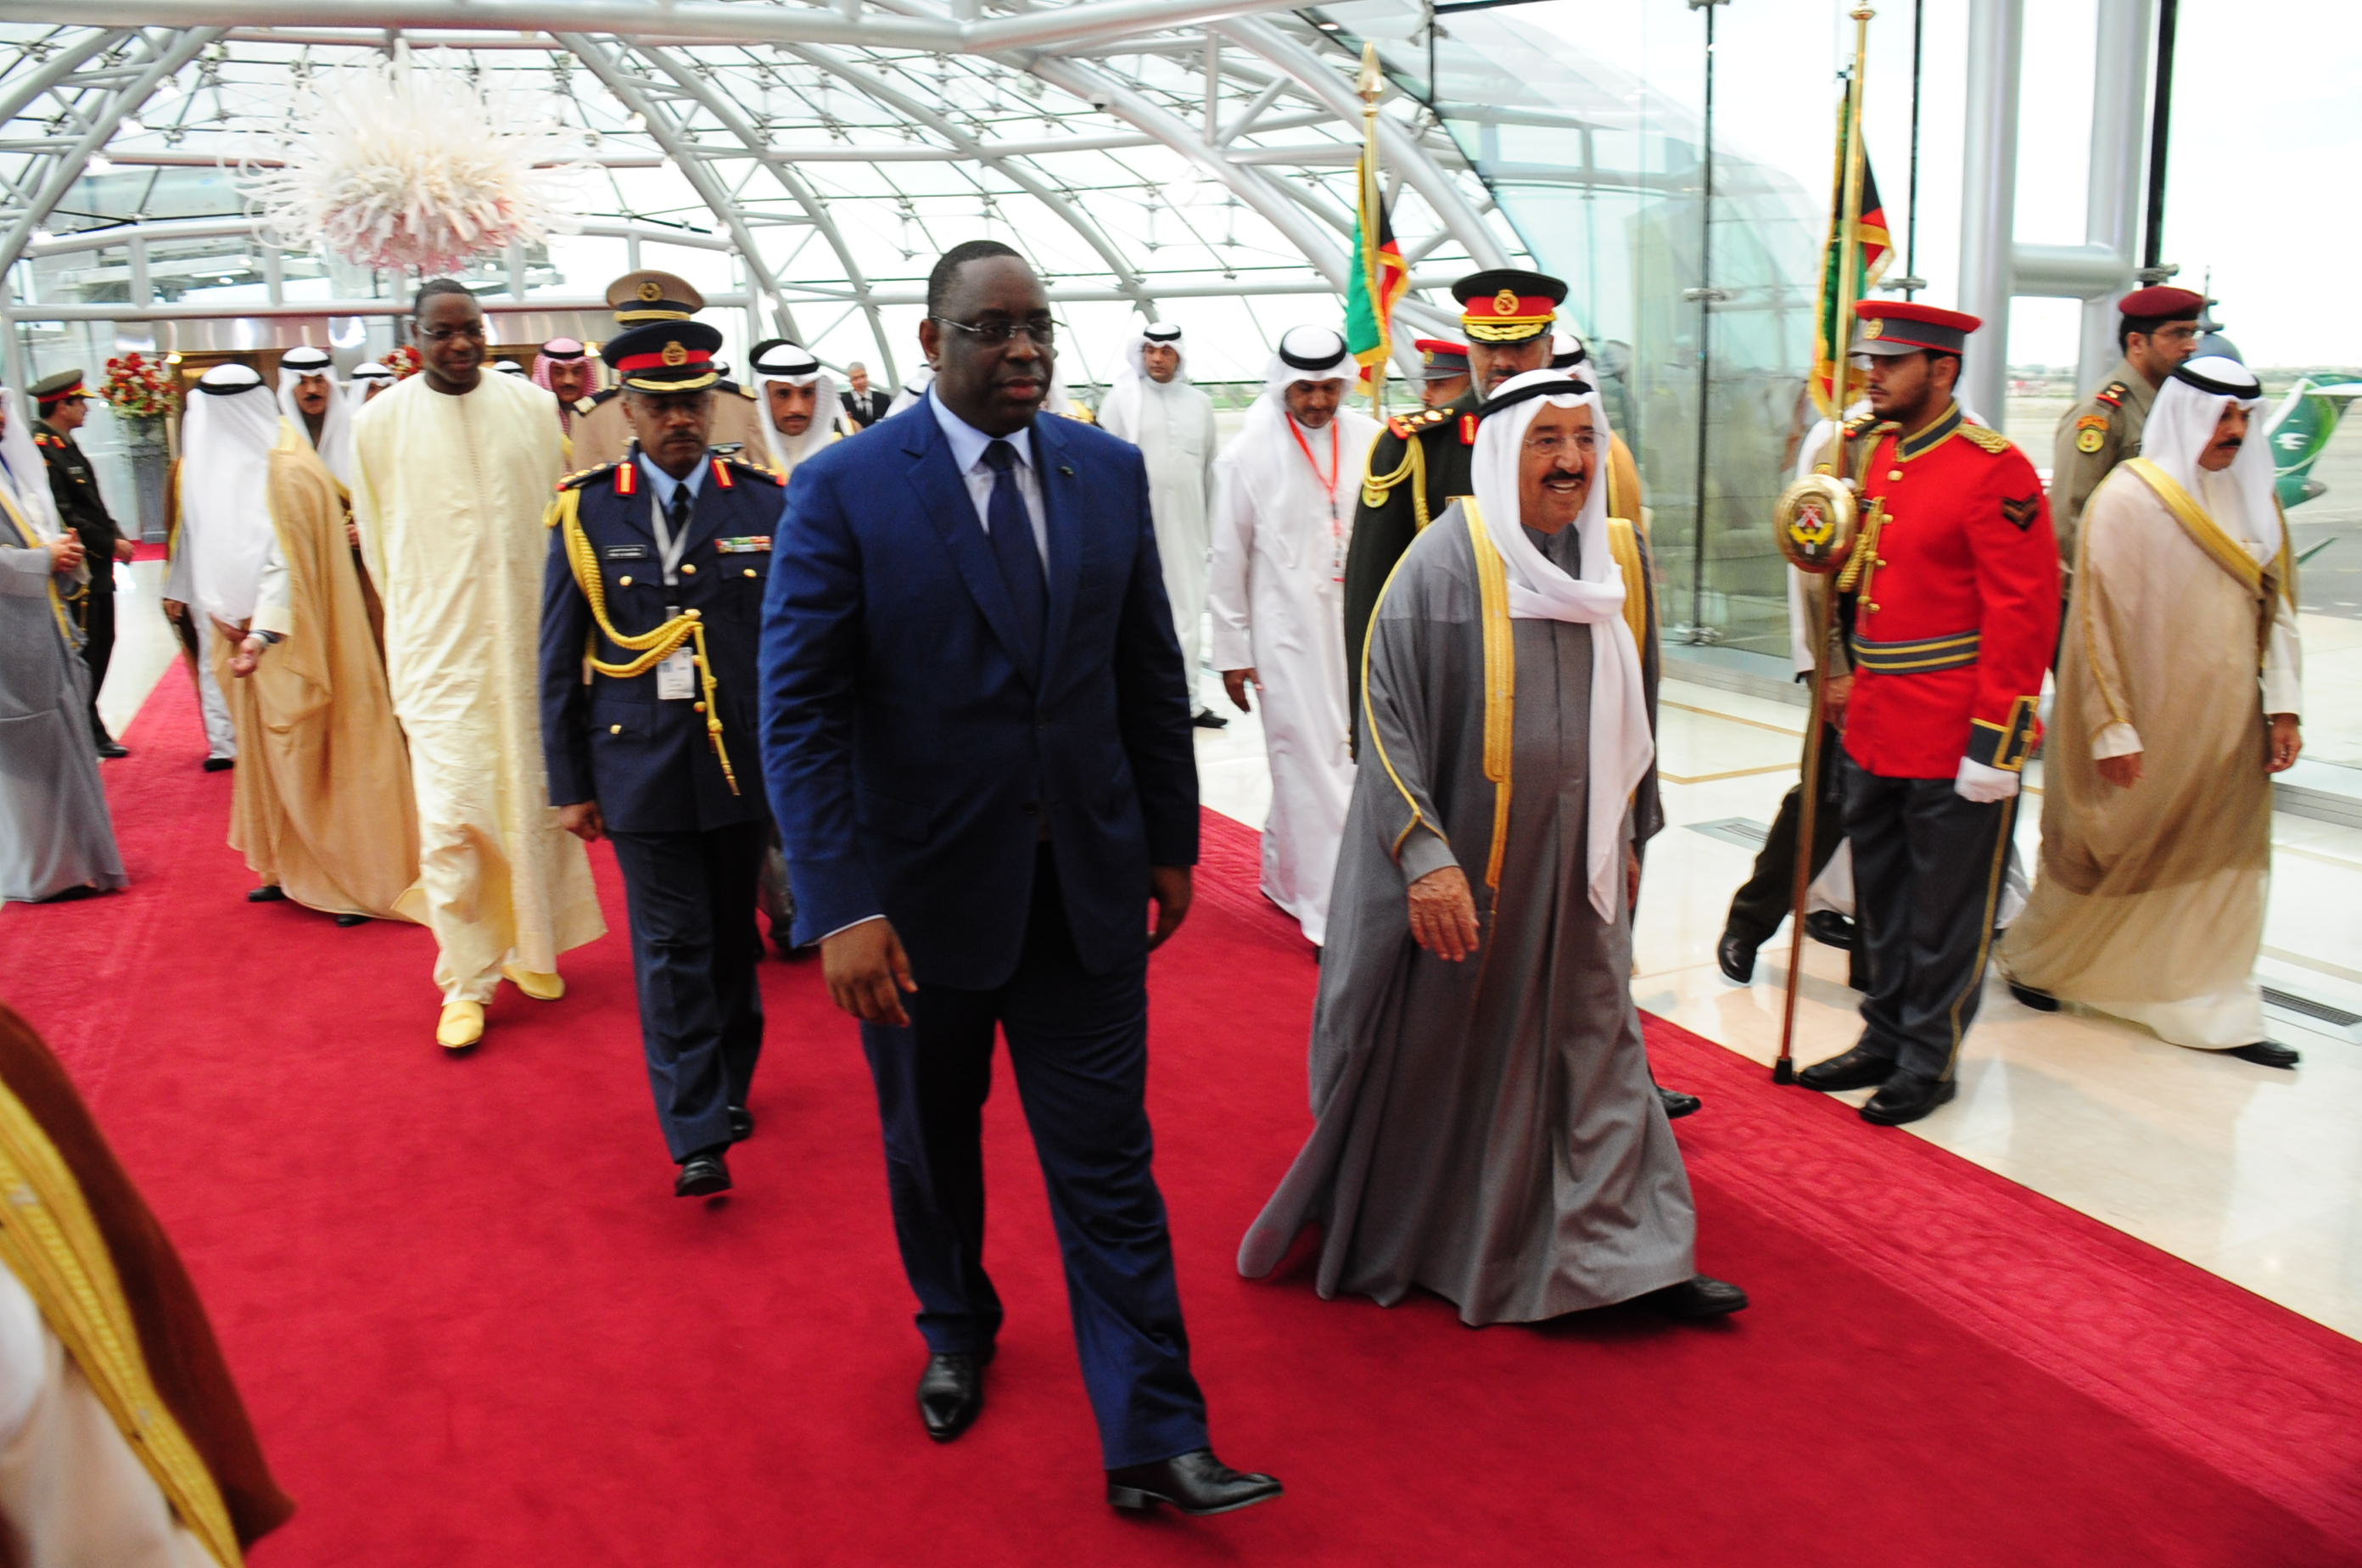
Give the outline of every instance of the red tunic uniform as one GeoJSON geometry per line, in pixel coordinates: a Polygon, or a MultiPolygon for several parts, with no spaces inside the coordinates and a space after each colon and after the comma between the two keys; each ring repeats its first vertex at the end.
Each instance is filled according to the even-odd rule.
{"type": "Polygon", "coordinates": [[[2061,610],[2060,569],[2048,506],[2035,469],[2022,452],[1999,434],[1964,420],[1956,404],[1936,424],[1906,441],[1893,425],[1879,425],[1862,443],[1863,521],[1856,553],[1838,583],[1856,596],[1851,648],[1857,677],[1846,715],[1844,743],[1851,759],[1870,773],[1889,778],[1952,778],[1963,756],[2009,771],[2019,768],[2039,734],[2034,709],[2056,646],[2061,610]]]}

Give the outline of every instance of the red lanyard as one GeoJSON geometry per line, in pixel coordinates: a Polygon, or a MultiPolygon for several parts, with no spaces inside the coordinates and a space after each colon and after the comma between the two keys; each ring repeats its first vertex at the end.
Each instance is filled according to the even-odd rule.
{"type": "Polygon", "coordinates": [[[1286,423],[1296,442],[1318,480],[1321,482],[1328,497],[1332,525],[1338,522],[1337,491],[1341,463],[1339,431],[1333,416],[1329,427],[1330,432],[1331,461],[1329,473],[1324,477],[1301,428],[1291,415],[1286,415],[1286,423]]]}

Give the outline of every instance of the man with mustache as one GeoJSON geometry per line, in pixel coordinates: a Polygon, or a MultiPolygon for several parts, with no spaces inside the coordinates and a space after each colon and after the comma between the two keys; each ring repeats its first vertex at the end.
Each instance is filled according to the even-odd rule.
{"type": "Polygon", "coordinates": [[[1189,708],[1139,449],[1090,425],[1041,414],[1054,378],[1056,330],[1041,281],[1010,246],[978,239],[946,251],[931,272],[919,342],[936,376],[915,406],[804,461],[789,489],[767,597],[761,657],[763,760],[793,880],[800,941],[819,941],[829,993],[860,1027],[878,1097],[896,1230],[928,1353],[917,1400],[930,1439],[956,1440],[980,1413],[1004,1309],[983,1264],[985,1208],[979,1133],[997,1029],[1004,1033],[1062,1245],[1074,1331],[1099,1430],[1109,1503],[1131,1510],[1165,1502],[1192,1514],[1225,1513],[1279,1495],[1277,1481],[1225,1467],[1213,1454],[1182,1318],[1164,1207],[1153,1176],[1145,1090],[1148,952],[1179,928],[1189,906],[1199,823],[1189,708]]]}
{"type": "Polygon", "coordinates": [[[2292,1069],[2300,1054],[2266,1037],[2260,992],[2251,974],[2261,943],[2270,856],[2270,775],[2287,770],[2300,755],[2301,659],[2289,534],[2273,496],[2274,464],[2253,423],[2261,385],[2237,360],[2208,356],[2186,360],[2169,373],[2148,412],[2141,456],[2119,464],[2092,494],[2086,515],[2047,759],[2040,876],[2027,907],[2012,925],[2001,959],[2018,1000],[2045,1011],[2067,999],[2147,1026],[2170,1043],[2292,1069]]]}
{"type": "Polygon", "coordinates": [[[540,345],[530,376],[534,383],[551,392],[557,403],[561,428],[571,435],[576,406],[601,390],[601,364],[580,341],[568,337],[554,337],[540,345]]]}
{"type": "Polygon", "coordinates": [[[2071,583],[2081,517],[2099,484],[2120,462],[2142,453],[2145,425],[2157,393],[2175,367],[2194,354],[2202,332],[2199,324],[2207,302],[2201,293],[2159,284],[2135,291],[2119,301],[2117,334],[2123,356],[2099,389],[2067,411],[2057,426],[2048,495],[2065,569],[2071,583]]]}

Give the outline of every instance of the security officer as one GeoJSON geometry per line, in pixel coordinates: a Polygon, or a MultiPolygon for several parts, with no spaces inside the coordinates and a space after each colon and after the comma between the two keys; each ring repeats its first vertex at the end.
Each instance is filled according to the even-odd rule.
{"type": "MultiPolygon", "coordinates": [[[[641,271],[624,274],[609,285],[605,296],[621,330],[651,324],[687,322],[705,306],[701,293],[681,277],[657,271],[641,271]]],[[[620,459],[634,435],[620,401],[620,388],[612,386],[570,404],[574,459],[589,464],[620,459]]],[[[758,458],[766,449],[759,426],[760,409],[755,390],[719,377],[714,382],[712,437],[714,445],[758,458]]]]}
{"type": "Polygon", "coordinates": [[[1472,385],[1468,346],[1443,339],[1419,338],[1413,343],[1420,357],[1421,400],[1427,409],[1444,407],[1466,393],[1472,385]]]}
{"type": "Polygon", "coordinates": [[[757,981],[756,880],[770,831],[756,744],[757,629],[783,482],[767,468],[709,448],[719,332],[691,320],[660,320],[626,330],[603,347],[635,438],[624,459],[568,476],[554,506],[540,643],[544,741],[550,798],[567,829],[588,840],[612,838],[625,883],[644,1045],[657,1107],[684,1198],[721,1192],[732,1185],[724,1153],[754,1129],[745,1103],[764,1031],[757,981]]]}
{"type": "Polygon", "coordinates": [[[2172,370],[2195,353],[2202,336],[2200,319],[2206,302],[2202,294],[2184,289],[2159,285],[2136,291],[2120,301],[2117,334],[2123,356],[2096,392],[2070,409],[2056,428],[2049,498],[2064,566],[2071,576],[2081,511],[2102,479],[2121,461],[2140,455],[2142,432],[2155,392],[2172,370]]]}
{"type": "Polygon", "coordinates": [[[29,389],[39,414],[34,427],[34,439],[45,460],[52,493],[62,521],[78,534],[91,566],[87,589],[76,591],[72,606],[84,636],[83,655],[91,677],[90,721],[98,756],[113,759],[129,755],[111,735],[98,714],[97,698],[104,686],[116,638],[114,562],[132,558],[136,543],[121,534],[107,510],[88,459],[72,437],[86,417],[87,393],[81,370],[72,370],[45,378],[29,389]]]}
{"type": "Polygon", "coordinates": [[[1840,767],[1845,834],[1853,848],[1859,939],[1869,962],[1861,1037],[1851,1050],[1804,1070],[1799,1081],[1822,1091],[1877,1087],[1860,1115],[1882,1126],[1915,1121],[1953,1098],[1959,1044],[1976,1012],[2014,818],[2020,769],[2037,735],[2035,709],[2058,635],[2060,603],[2058,551],[2037,475],[2025,456],[1999,433],[1966,421],[1953,395],[1963,348],[1979,318],[1913,302],[1863,301],[1853,353],[1869,356],[1870,416],[1848,425],[1847,451],[1861,493],[1860,532],[1835,588],[1849,599],[1854,683],[1847,707],[1840,767]]]}

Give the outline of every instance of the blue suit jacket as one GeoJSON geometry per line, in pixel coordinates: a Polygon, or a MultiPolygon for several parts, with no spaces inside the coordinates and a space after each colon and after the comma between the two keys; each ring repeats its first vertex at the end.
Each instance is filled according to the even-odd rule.
{"type": "Polygon", "coordinates": [[[609,622],[624,635],[648,633],[665,621],[668,597],[701,613],[727,749],[737,789],[733,794],[709,736],[701,688],[691,701],[659,701],[654,670],[627,679],[595,674],[587,687],[580,677],[586,647],[604,663],[624,664],[637,657],[597,633],[591,611],[570,569],[562,528],[551,527],[540,635],[541,712],[550,802],[561,806],[596,799],[608,828],[622,833],[690,832],[761,820],[767,815],[756,738],[756,645],[781,492],[779,480],[770,470],[716,455],[693,502],[679,590],[668,597],[651,522],[646,478],[619,463],[569,476],[561,487],[579,491],[579,513],[585,536],[597,553],[609,622]]]}
{"type": "Polygon", "coordinates": [[[1022,667],[1009,598],[977,511],[931,406],[925,403],[805,460],[792,476],[766,601],[761,650],[763,761],[793,881],[800,942],[882,912],[894,923],[922,983],[985,990],[1005,982],[1021,954],[1038,845],[1045,822],[1076,951],[1087,970],[1103,974],[1144,948],[1150,866],[1195,864],[1198,825],[1193,741],[1186,682],[1153,538],[1144,464],[1138,449],[1091,426],[1044,414],[1031,427],[1049,542],[1047,627],[1040,669],[1022,667]]]}

